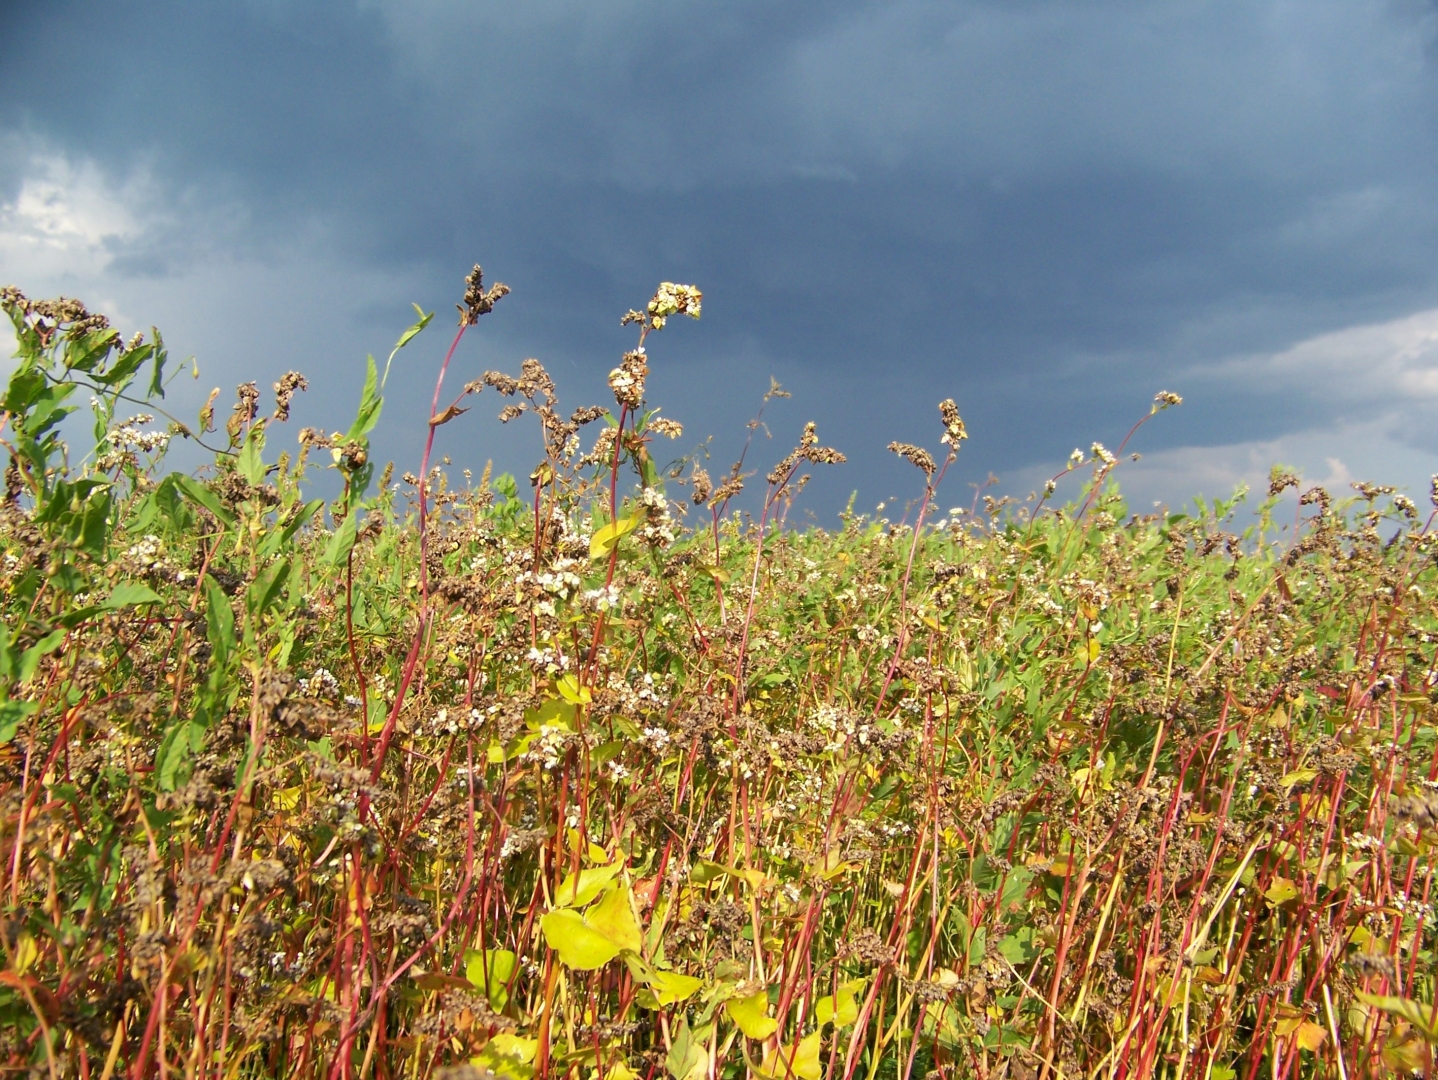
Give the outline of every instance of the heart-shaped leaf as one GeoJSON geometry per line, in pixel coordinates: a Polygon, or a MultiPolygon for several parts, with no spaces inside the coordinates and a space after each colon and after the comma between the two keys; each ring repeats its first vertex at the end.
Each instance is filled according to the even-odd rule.
{"type": "Polygon", "coordinates": [[[558,952],[561,962],[572,970],[593,970],[601,967],[619,955],[621,948],[599,932],[586,924],[580,914],[570,909],[555,909],[541,918],[541,929],[549,946],[558,952]]]}
{"type": "Polygon", "coordinates": [[[772,1036],[778,1027],[777,1021],[767,1015],[769,1004],[768,995],[763,989],[750,996],[743,998],[734,998],[725,1003],[726,1012],[743,1034],[749,1038],[762,1041],[772,1036]]]}

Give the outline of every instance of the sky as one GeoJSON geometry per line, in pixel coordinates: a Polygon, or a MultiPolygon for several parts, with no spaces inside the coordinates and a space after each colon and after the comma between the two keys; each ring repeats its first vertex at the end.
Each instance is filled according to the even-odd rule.
{"type": "MultiPolygon", "coordinates": [[[[368,353],[383,358],[420,303],[436,322],[397,359],[375,453],[416,471],[437,367],[451,336],[464,275],[475,262],[514,291],[461,344],[450,378],[456,383],[536,357],[556,376],[563,407],[612,402],[604,378],[635,337],[619,320],[667,279],[704,290],[703,320],[675,322],[650,339],[649,401],[686,428],[674,456],[707,444],[712,472],[728,467],[773,376],[794,395],[771,403],[750,463],[767,472],[812,420],[849,463],[818,470],[801,504],[826,524],[856,490],[859,509],[919,495],[923,477],[884,449],[894,439],[940,448],[939,400],[954,397],[971,433],[939,499],[964,506],[992,473],[1000,491],[1023,496],[1097,439],[1112,449],[1161,389],[1186,397],[1142,429],[1119,476],[1135,509],[1262,484],[1275,461],[1339,492],[1354,480],[1396,483],[1421,499],[1438,464],[1438,12],[1432,0],[837,0],[615,1],[351,0],[24,4],[0,0],[0,279],[34,296],[76,295],[129,331],[158,325],[176,357],[196,356],[200,374],[171,384],[174,411],[191,418],[211,389],[299,370],[310,379],[291,426],[347,427],[368,353]]],[[[499,425],[494,397],[440,430],[439,452],[477,472],[485,462],[526,475],[541,451],[534,429],[499,425]]]]}

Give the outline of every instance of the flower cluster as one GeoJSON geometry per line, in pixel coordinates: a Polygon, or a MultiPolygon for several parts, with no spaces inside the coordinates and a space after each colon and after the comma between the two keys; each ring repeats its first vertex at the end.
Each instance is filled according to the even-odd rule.
{"type": "Polygon", "coordinates": [[[668,317],[678,314],[682,314],[698,320],[701,314],[702,292],[695,287],[667,282],[662,282],[647,306],[651,327],[657,330],[663,328],[668,317]]]}
{"type": "Polygon", "coordinates": [[[644,399],[645,382],[648,372],[644,350],[640,347],[624,355],[621,365],[610,372],[608,382],[619,404],[632,410],[638,408],[644,399]]]}

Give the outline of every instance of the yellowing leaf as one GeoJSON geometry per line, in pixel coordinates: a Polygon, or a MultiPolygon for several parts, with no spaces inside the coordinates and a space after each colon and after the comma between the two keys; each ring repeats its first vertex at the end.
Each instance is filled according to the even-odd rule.
{"type": "Polygon", "coordinates": [[[509,1033],[502,1033],[495,1036],[484,1046],[479,1055],[471,1059],[471,1064],[489,1071],[506,1080],[529,1080],[533,1075],[532,1063],[537,1053],[538,1041],[509,1033]]]}
{"type": "Polygon", "coordinates": [[[757,1040],[764,1040],[773,1035],[778,1026],[777,1020],[766,1015],[769,1004],[767,992],[761,990],[753,995],[745,998],[734,998],[725,1003],[725,1009],[731,1019],[746,1037],[757,1040]]]}
{"type": "Polygon", "coordinates": [[[855,1022],[858,1016],[858,1007],[854,994],[864,985],[865,979],[847,981],[839,986],[837,994],[820,998],[815,1004],[815,1020],[821,1026],[833,1022],[839,1027],[847,1026],[855,1022]]]}
{"type": "Polygon", "coordinates": [[[546,942],[558,953],[562,964],[574,970],[593,970],[601,967],[620,954],[621,948],[601,933],[587,925],[579,914],[571,909],[556,909],[543,916],[540,923],[546,942]]]}
{"type": "Polygon", "coordinates": [[[1293,880],[1280,876],[1275,876],[1270,887],[1263,893],[1270,905],[1276,907],[1296,898],[1301,894],[1293,880]]]}
{"type": "Polygon", "coordinates": [[[1310,1052],[1317,1052],[1324,1044],[1327,1034],[1322,1027],[1311,1021],[1304,1021],[1299,1026],[1296,1032],[1296,1041],[1301,1048],[1310,1052]]]}
{"type": "Polygon", "coordinates": [[[618,873],[620,869],[619,862],[580,870],[577,875],[571,872],[565,876],[555,893],[554,902],[557,907],[583,907],[596,898],[599,894],[618,873]]]}
{"type": "Polygon", "coordinates": [[[568,674],[559,677],[556,681],[556,687],[562,698],[566,701],[574,705],[591,703],[592,697],[589,688],[580,685],[576,675],[568,674]]]}
{"type": "Polygon", "coordinates": [[[782,1080],[790,1071],[801,1080],[820,1080],[822,1069],[820,1058],[821,1035],[817,1031],[802,1039],[796,1046],[780,1048],[779,1054],[767,1055],[758,1072],[772,1080],[782,1080]]]}
{"type": "Polygon", "coordinates": [[[644,515],[635,515],[614,521],[602,527],[593,534],[590,547],[590,555],[593,560],[608,556],[616,546],[621,538],[634,530],[644,519],[644,515]]]}
{"type": "Polygon", "coordinates": [[[637,953],[641,950],[643,942],[642,930],[636,917],[630,889],[627,885],[622,884],[607,893],[584,917],[584,922],[592,929],[598,932],[619,949],[637,953]]]}
{"type": "Polygon", "coordinates": [[[34,937],[28,931],[20,934],[14,950],[14,956],[13,961],[16,974],[24,975],[34,963],[38,957],[39,951],[34,937]]]}
{"type": "Polygon", "coordinates": [[[1317,770],[1306,767],[1291,771],[1283,776],[1280,781],[1281,786],[1286,790],[1300,784],[1308,783],[1317,777],[1317,770]]]}
{"type": "Polygon", "coordinates": [[[674,972],[662,971],[655,971],[650,980],[650,987],[660,1005],[665,1006],[674,1004],[687,999],[704,986],[702,980],[674,972]]]}
{"type": "Polygon", "coordinates": [[[1360,1002],[1373,1006],[1404,1020],[1414,1027],[1430,1042],[1438,1042],[1438,1030],[1428,1024],[1433,1011],[1432,1007],[1412,999],[1395,996],[1376,995],[1356,990],[1355,995],[1360,1002]]]}

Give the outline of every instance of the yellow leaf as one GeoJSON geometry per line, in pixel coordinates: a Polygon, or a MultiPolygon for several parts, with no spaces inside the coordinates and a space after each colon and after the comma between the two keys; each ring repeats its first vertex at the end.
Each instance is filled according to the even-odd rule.
{"type": "Polygon", "coordinates": [[[590,555],[593,560],[608,556],[616,546],[621,538],[634,530],[644,519],[644,515],[640,514],[616,520],[602,527],[593,534],[590,547],[590,555]]]}
{"type": "Polygon", "coordinates": [[[575,675],[567,674],[559,677],[556,681],[556,688],[563,699],[571,704],[588,704],[593,700],[589,688],[581,685],[575,675]]]}
{"type": "Polygon", "coordinates": [[[1301,894],[1293,880],[1280,876],[1275,876],[1270,887],[1263,893],[1270,905],[1276,907],[1296,898],[1301,894]]]}
{"type": "Polygon", "coordinates": [[[479,1055],[471,1059],[471,1064],[506,1080],[529,1080],[533,1075],[532,1062],[537,1054],[538,1041],[504,1032],[495,1036],[484,1046],[479,1055]]]}
{"type": "Polygon", "coordinates": [[[660,1006],[672,1005],[689,998],[703,986],[702,980],[674,972],[662,971],[654,971],[650,980],[650,986],[660,1006]]]}
{"type": "Polygon", "coordinates": [[[277,808],[284,811],[293,811],[298,805],[302,787],[297,785],[289,788],[277,790],[273,794],[273,799],[277,808]]]}
{"type": "Polygon", "coordinates": [[[558,909],[548,912],[541,920],[541,929],[548,945],[558,953],[562,964],[574,970],[593,970],[601,967],[620,954],[621,948],[600,932],[587,925],[578,913],[570,909],[558,909]]]}
{"type": "Polygon", "coordinates": [[[1393,996],[1375,995],[1356,990],[1355,995],[1360,1002],[1376,1007],[1390,1014],[1401,1018],[1418,1030],[1430,1042],[1438,1042],[1438,1028],[1430,1027],[1429,1020],[1433,1013],[1432,1007],[1408,998],[1393,996]]]}
{"type": "Polygon", "coordinates": [[[1312,768],[1304,767],[1292,771],[1284,775],[1279,782],[1286,791],[1299,784],[1308,783],[1318,776],[1317,770],[1312,768]]]}
{"type": "Polygon", "coordinates": [[[613,880],[621,868],[619,862],[580,870],[577,875],[571,872],[565,876],[555,893],[554,902],[556,906],[569,907],[583,907],[596,898],[609,882],[613,880]]]}
{"type": "Polygon", "coordinates": [[[855,997],[856,991],[864,985],[864,979],[848,981],[842,984],[835,995],[820,998],[815,1004],[815,1020],[820,1027],[832,1022],[838,1027],[844,1027],[854,1023],[857,1019],[859,1010],[855,997]]]}
{"type": "Polygon", "coordinates": [[[34,937],[28,932],[23,932],[19,936],[14,949],[14,966],[16,974],[24,975],[34,963],[38,957],[39,953],[34,937]]]}
{"type": "Polygon", "coordinates": [[[820,1080],[822,1069],[820,1058],[821,1035],[816,1031],[803,1039],[795,1046],[782,1048],[779,1053],[771,1058],[766,1056],[765,1064],[760,1070],[776,1080],[786,1076],[790,1071],[801,1080],[820,1080]]]}
{"type": "Polygon", "coordinates": [[[746,1037],[757,1040],[764,1040],[773,1035],[778,1026],[777,1021],[767,1015],[769,1003],[767,994],[763,989],[748,997],[732,999],[725,1003],[725,1008],[730,1018],[746,1037]]]}
{"type": "Polygon", "coordinates": [[[1327,1034],[1323,1028],[1317,1024],[1310,1021],[1304,1021],[1299,1026],[1296,1032],[1296,1041],[1302,1049],[1316,1053],[1324,1044],[1327,1034]]]}
{"type": "Polygon", "coordinates": [[[622,884],[607,893],[584,917],[584,924],[600,934],[619,949],[637,953],[642,949],[643,939],[642,931],[635,914],[631,891],[627,885],[622,884]]]}

